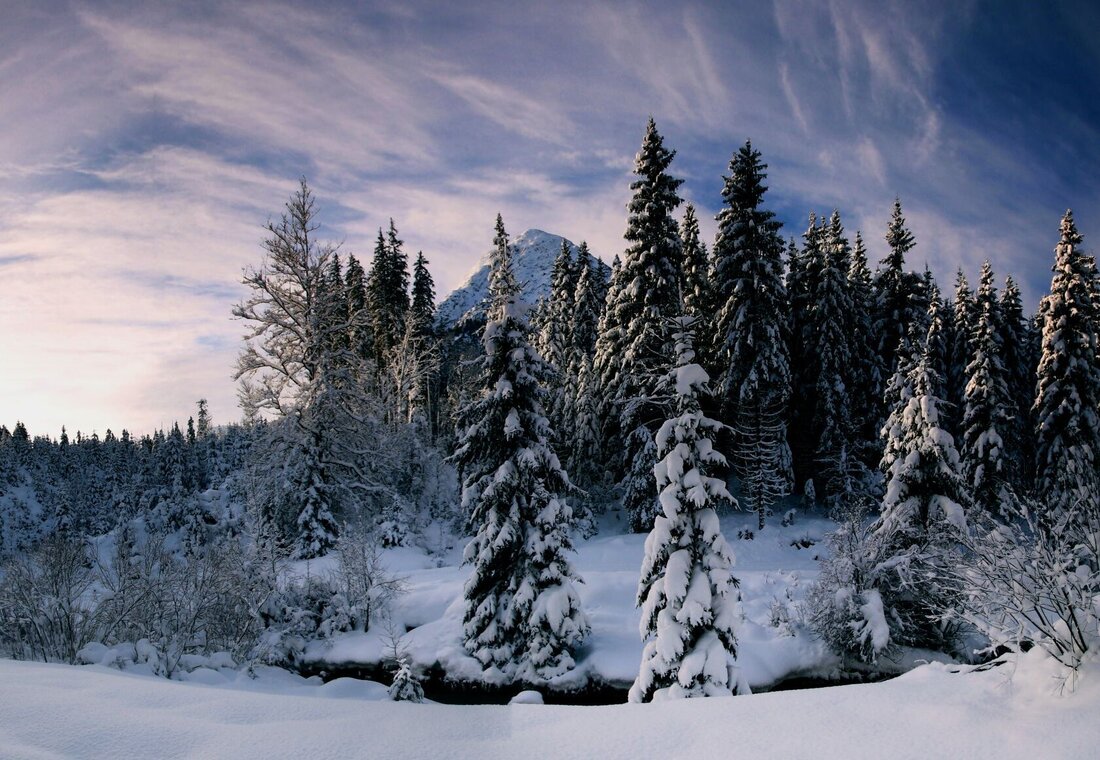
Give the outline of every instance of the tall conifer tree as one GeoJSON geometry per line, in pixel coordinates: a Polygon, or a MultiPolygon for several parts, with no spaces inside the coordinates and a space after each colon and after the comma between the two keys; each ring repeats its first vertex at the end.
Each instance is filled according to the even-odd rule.
{"type": "MultiPolygon", "coordinates": [[[[665,403],[659,398],[656,387],[670,349],[664,321],[681,312],[682,248],[674,211],[681,202],[676,190],[682,182],[666,173],[676,153],[667,149],[651,118],[633,169],[637,178],[632,183],[626,237],[629,244],[610,286],[594,362],[601,386],[601,416],[604,422],[604,452],[618,452],[612,467],[618,474],[625,474],[628,466],[638,466],[639,457],[650,460],[642,464],[654,465],[652,446],[643,444],[647,436],[651,438],[664,414],[665,403]]],[[[652,485],[630,477],[624,483],[624,501],[633,531],[645,530],[651,522],[657,502],[652,485]]]]}
{"type": "Polygon", "coordinates": [[[1000,340],[1008,388],[1008,412],[1010,417],[1005,437],[1006,479],[1018,493],[1030,488],[1034,461],[1034,439],[1032,434],[1031,413],[1036,382],[1031,345],[1034,340],[1031,321],[1025,317],[1019,288],[1014,279],[1008,275],[1000,296],[1001,328],[1000,340]]]}
{"type": "Polygon", "coordinates": [[[466,548],[463,560],[474,568],[465,586],[464,646],[489,671],[528,681],[559,676],[573,666],[572,651],[589,631],[574,584],[578,579],[565,555],[571,548],[572,511],[562,495],[571,485],[548,440],[549,426],[543,414],[541,381],[547,367],[527,339],[527,327],[518,298],[520,292],[502,219],[498,214],[489,282],[491,305],[483,335],[485,353],[481,368],[481,393],[460,412],[459,446],[453,456],[462,476],[462,501],[476,535],[466,548]]]}
{"type": "Polygon", "coordinates": [[[1036,486],[1048,512],[1042,516],[1045,525],[1056,532],[1067,530],[1076,520],[1076,512],[1100,509],[1100,483],[1096,472],[1100,450],[1100,418],[1097,411],[1100,400],[1100,370],[1097,363],[1097,272],[1094,260],[1082,250],[1082,238],[1077,229],[1071,212],[1067,211],[1061,222],[1050,293],[1042,299],[1039,311],[1042,322],[1042,352],[1038,367],[1037,396],[1034,406],[1036,422],[1036,486]]]}
{"type": "Polygon", "coordinates": [[[702,414],[699,396],[706,393],[708,378],[702,367],[695,363],[691,316],[675,320],[676,361],[665,383],[675,392],[675,411],[658,431],[657,444],[660,461],[654,468],[662,511],[655,517],[646,545],[636,603],[642,608],[641,635],[647,639],[638,676],[629,693],[630,702],[643,702],[657,699],[731,695],[738,687],[736,628],[740,618],[740,596],[737,580],[730,574],[735,556],[721,532],[716,511],[732,500],[723,480],[713,475],[725,462],[713,444],[722,425],[702,414]]]}
{"type": "Polygon", "coordinates": [[[786,329],[787,296],[783,280],[783,245],[773,213],[762,206],[766,174],[760,153],[747,141],[731,159],[723,191],[724,206],[717,216],[718,229],[713,252],[715,276],[713,286],[719,306],[714,343],[718,366],[723,367],[719,380],[721,409],[734,431],[734,466],[740,476],[742,498],[747,508],[757,512],[760,528],[772,504],[791,488],[790,453],[787,442],[786,420],[790,381],[786,329]]]}
{"type": "Polygon", "coordinates": [[[851,324],[853,305],[849,290],[847,277],[850,264],[850,253],[839,214],[835,210],[822,234],[822,263],[810,319],[812,329],[815,383],[813,388],[814,410],[812,428],[815,445],[814,457],[820,477],[817,493],[824,496],[828,503],[835,503],[848,492],[850,485],[849,464],[853,454],[850,394],[853,360],[851,324]]]}
{"type": "Polygon", "coordinates": [[[993,280],[992,266],[986,261],[982,266],[978,291],[975,300],[976,322],[968,342],[971,349],[971,359],[967,368],[961,429],[964,472],[974,504],[989,514],[999,515],[1004,513],[1005,487],[1007,472],[1007,463],[1004,440],[1010,426],[1008,378],[1002,359],[1002,317],[993,280]]]}
{"type": "Polygon", "coordinates": [[[906,336],[910,326],[918,325],[927,318],[927,312],[920,307],[921,287],[918,276],[905,270],[905,256],[915,245],[915,239],[907,227],[899,199],[895,199],[886,235],[886,241],[889,248],[887,255],[881,262],[874,279],[874,286],[876,301],[875,332],[879,339],[877,352],[880,366],[880,375],[885,378],[891,376],[896,368],[897,359],[896,350],[906,336]]]}
{"type": "Polygon", "coordinates": [[[883,383],[876,358],[877,341],[873,332],[873,316],[874,298],[866,252],[861,235],[857,230],[854,242],[848,276],[848,286],[852,304],[849,335],[852,342],[852,389],[849,395],[853,425],[858,448],[854,453],[866,466],[872,466],[878,461],[875,453],[877,449],[879,410],[883,383]]]}

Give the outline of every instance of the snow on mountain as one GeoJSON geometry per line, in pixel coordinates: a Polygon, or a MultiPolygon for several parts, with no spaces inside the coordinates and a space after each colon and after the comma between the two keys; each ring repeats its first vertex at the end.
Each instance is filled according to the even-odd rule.
{"type": "MultiPolygon", "coordinates": [[[[521,299],[531,306],[537,304],[539,299],[549,296],[551,274],[553,263],[559,252],[564,238],[538,229],[529,229],[510,241],[513,252],[513,266],[522,288],[521,299]]],[[[486,253],[466,282],[447,296],[440,305],[437,312],[439,321],[446,327],[469,321],[480,321],[484,316],[487,304],[490,251],[486,253]]],[[[578,248],[570,241],[566,240],[575,256],[578,248]]],[[[610,270],[606,265],[600,262],[607,275],[610,270]]]]}

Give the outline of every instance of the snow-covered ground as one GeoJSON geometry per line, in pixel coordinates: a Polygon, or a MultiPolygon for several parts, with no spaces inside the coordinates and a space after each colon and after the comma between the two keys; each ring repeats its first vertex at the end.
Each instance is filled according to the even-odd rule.
{"type": "MultiPolygon", "coordinates": [[[[780,527],[778,516],[751,540],[738,540],[738,532],[755,528],[755,515],[736,513],[722,518],[722,527],[737,556],[734,572],[740,581],[746,618],[740,634],[739,660],[751,687],[766,687],[793,675],[825,675],[839,663],[800,623],[799,605],[817,574],[817,558],[825,550],[824,535],[836,525],[823,517],[799,513],[793,525],[780,527]]],[[[585,581],[579,591],[593,630],[577,657],[577,668],[552,683],[559,690],[575,689],[592,681],[627,688],[636,676],[642,652],[635,598],[645,539],[644,534],[623,534],[621,527],[610,525],[593,539],[579,542],[574,564],[585,581]]],[[[397,626],[410,629],[402,641],[414,665],[423,670],[439,665],[450,678],[483,680],[480,664],[465,653],[461,645],[462,587],[470,568],[460,566],[461,546],[445,557],[432,557],[415,548],[387,550],[384,558],[389,570],[405,579],[406,592],[396,602],[392,617],[397,626]]],[[[330,643],[317,643],[306,653],[310,659],[333,666],[376,663],[386,656],[387,630],[377,625],[369,634],[348,634],[330,643]]]]}
{"type": "Polygon", "coordinates": [[[736,697],[594,707],[541,705],[463,706],[387,702],[380,686],[340,679],[325,685],[293,678],[249,680],[213,674],[210,684],[177,682],[123,673],[100,666],[75,667],[0,660],[0,757],[13,760],[48,758],[375,758],[714,758],[941,758],[1054,759],[1095,757],[1100,743],[1100,670],[1087,671],[1076,694],[1059,696],[1055,672],[1037,649],[1020,662],[969,674],[941,664],[929,664],[888,682],[736,697]]]}
{"type": "MultiPolygon", "coordinates": [[[[213,661],[171,681],[151,676],[142,665],[123,671],[99,665],[80,667],[0,660],[0,758],[347,757],[392,758],[784,757],[831,758],[1076,758],[1096,756],[1100,738],[1100,662],[1088,665],[1074,694],[1060,694],[1064,681],[1052,662],[1037,648],[1020,660],[982,669],[942,663],[926,664],[887,682],[641,705],[573,706],[532,704],[464,705],[392,703],[383,684],[346,678],[303,678],[275,668],[257,667],[254,678],[213,661]]],[[[752,515],[724,516],[723,528],[735,549],[746,617],[740,636],[740,661],[751,684],[760,687],[797,674],[827,674],[838,663],[799,622],[799,606],[815,576],[829,520],[799,513],[793,526],[770,525],[751,540],[737,539],[738,532],[753,527],[752,515]]],[[[552,687],[567,690],[593,680],[626,687],[635,676],[641,652],[634,598],[644,537],[622,533],[610,524],[602,535],[579,543],[576,565],[586,581],[581,594],[593,627],[574,672],[552,687]]],[[[440,666],[453,677],[477,679],[481,673],[460,647],[461,588],[468,569],[459,566],[460,546],[440,556],[409,547],[386,551],[386,562],[408,585],[392,613],[399,628],[411,627],[403,642],[419,667],[440,666]]],[[[347,635],[312,654],[330,663],[374,663],[385,654],[381,625],[371,634],[347,635]]],[[[311,572],[323,572],[330,559],[309,564],[311,572]]]]}

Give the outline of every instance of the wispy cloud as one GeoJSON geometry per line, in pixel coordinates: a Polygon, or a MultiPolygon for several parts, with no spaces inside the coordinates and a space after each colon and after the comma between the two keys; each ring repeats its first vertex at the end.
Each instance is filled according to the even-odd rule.
{"type": "MultiPolygon", "coordinates": [[[[300,175],[307,175],[318,196],[325,234],[368,259],[375,231],[393,216],[411,250],[425,250],[442,294],[458,283],[488,247],[498,210],[514,234],[535,226],[588,242],[608,259],[621,250],[631,161],[646,117],[652,114],[678,155],[674,167],[710,235],[727,157],[749,136],[770,165],[768,200],[797,235],[809,210],[840,209],[850,230],[861,228],[877,259],[890,200],[900,193],[919,241],[912,265],[928,262],[943,276],[993,255],[999,270],[1020,272],[1032,303],[1045,282],[1058,213],[1073,204],[1089,241],[1100,209],[1095,113],[1065,97],[1028,109],[987,82],[1037,75],[1015,69],[1016,61],[966,58],[969,29],[988,22],[979,3],[945,6],[904,3],[775,0],[774,4],[633,4],[568,1],[548,9],[488,3],[440,5],[423,0],[355,4],[332,1],[316,7],[269,3],[205,3],[200,14],[175,6],[117,2],[6,9],[0,31],[0,95],[6,125],[0,147],[0,266],[6,282],[0,305],[0,355],[16,370],[0,373],[0,423],[23,417],[38,431],[129,425],[139,431],[187,414],[196,395],[206,395],[221,420],[236,416],[230,371],[241,326],[229,318],[243,267],[259,260],[264,221],[278,213],[300,175]],[[1016,120],[1012,137],[988,125],[1002,113],[1016,120]],[[960,81],[985,97],[981,109],[970,109],[960,81]]],[[[1043,17],[1056,31],[1068,27],[1067,13],[1043,17]]],[[[1089,54],[1082,51],[1077,71],[1087,83],[1089,54]]],[[[1012,26],[1012,13],[997,13],[997,23],[1012,26]]]]}

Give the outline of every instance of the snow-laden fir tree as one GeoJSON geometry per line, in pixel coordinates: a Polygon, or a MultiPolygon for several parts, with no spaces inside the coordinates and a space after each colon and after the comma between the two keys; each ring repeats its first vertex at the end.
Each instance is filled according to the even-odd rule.
{"type": "Polygon", "coordinates": [[[761,529],[772,504],[790,489],[792,475],[789,470],[790,455],[785,431],[790,381],[786,332],[787,297],[783,279],[783,245],[773,213],[762,206],[765,191],[766,166],[761,160],[761,154],[747,141],[731,159],[723,191],[724,206],[717,216],[718,230],[713,250],[714,292],[719,305],[714,342],[716,365],[722,368],[719,378],[720,404],[724,418],[730,422],[734,437],[733,464],[741,480],[743,506],[756,512],[761,529]]]}
{"type": "Polygon", "coordinates": [[[920,348],[911,365],[899,359],[899,367],[890,389],[892,410],[883,429],[884,454],[881,466],[886,482],[879,528],[880,533],[921,541],[931,533],[965,529],[967,499],[960,458],[951,435],[941,427],[942,398],[938,393],[942,380],[935,368],[934,346],[943,324],[935,320],[922,341],[909,340],[920,348]]]}
{"type": "Polygon", "coordinates": [[[464,588],[464,646],[496,678],[532,680],[557,676],[573,666],[572,652],[589,630],[574,584],[578,579],[567,560],[573,516],[563,495],[571,486],[548,440],[549,428],[543,413],[540,379],[547,372],[543,361],[530,346],[505,228],[498,214],[489,279],[491,304],[483,334],[484,353],[480,376],[481,392],[460,413],[459,444],[453,457],[462,477],[462,503],[475,534],[464,553],[464,561],[473,568],[464,588]]]}
{"type": "Polygon", "coordinates": [[[437,414],[436,400],[439,372],[439,352],[435,321],[435,299],[434,282],[423,252],[418,252],[413,269],[412,297],[409,309],[405,335],[402,341],[403,364],[407,365],[410,371],[409,394],[409,416],[425,419],[433,436],[437,414]]]}
{"type": "Polygon", "coordinates": [[[1004,440],[1011,422],[1006,368],[1002,362],[1001,327],[1002,318],[991,265],[987,260],[981,268],[979,286],[975,300],[976,322],[968,342],[971,348],[971,359],[967,367],[962,422],[962,453],[965,476],[974,505],[992,516],[1006,514],[1003,508],[1006,497],[1007,461],[1004,440]]]}
{"type": "Polygon", "coordinates": [[[1035,390],[1035,368],[1032,362],[1034,336],[1031,321],[1025,317],[1019,288],[1012,276],[1007,276],[1000,296],[1001,326],[1000,341],[1008,388],[1009,427],[1005,435],[1006,479],[1018,494],[1030,489],[1032,471],[1034,464],[1034,438],[1032,434],[1031,413],[1035,390]]]}
{"type": "Polygon", "coordinates": [[[602,264],[591,255],[586,242],[582,242],[578,248],[576,264],[576,280],[575,289],[570,298],[573,310],[570,316],[569,367],[578,366],[581,356],[592,357],[595,350],[607,287],[602,270],[602,264]]]}
{"type": "Polygon", "coordinates": [[[1042,352],[1038,367],[1037,396],[1034,406],[1036,425],[1036,489],[1048,513],[1040,517],[1056,533],[1068,528],[1077,521],[1075,513],[1100,509],[1100,485],[1097,468],[1100,451],[1100,418],[1097,411],[1100,400],[1100,368],[1097,361],[1098,335],[1097,272],[1094,259],[1082,251],[1082,238],[1077,230],[1071,211],[1062,218],[1050,292],[1040,303],[1039,313],[1042,321],[1042,352]]]}
{"type": "Polygon", "coordinates": [[[689,202],[686,206],[681,226],[681,233],[683,253],[683,279],[681,289],[685,314],[696,318],[696,331],[699,336],[697,341],[701,347],[707,345],[708,325],[712,317],[708,267],[709,263],[706,245],[701,240],[698,220],[694,206],[689,202]]]}
{"type": "Polygon", "coordinates": [[[852,308],[849,324],[849,337],[852,345],[851,386],[849,397],[855,446],[859,447],[851,453],[869,467],[877,463],[879,408],[883,383],[876,358],[877,343],[873,331],[873,314],[874,298],[865,246],[858,230],[855,236],[847,279],[852,308]]]}
{"type": "Polygon", "coordinates": [[[961,268],[957,271],[954,295],[952,324],[948,334],[948,364],[945,379],[946,399],[951,405],[948,416],[948,429],[962,433],[960,426],[968,377],[967,368],[972,358],[972,349],[971,342],[977,323],[977,307],[975,296],[964,273],[961,268]]]}
{"type": "Polygon", "coordinates": [[[737,629],[741,618],[739,585],[731,573],[735,555],[721,533],[717,509],[733,501],[722,479],[712,475],[726,463],[713,444],[722,424],[703,415],[699,397],[707,392],[708,375],[695,361],[691,316],[675,320],[676,362],[666,382],[675,390],[675,414],[662,425],[656,437],[660,460],[654,469],[661,507],[647,539],[636,601],[642,610],[640,629],[645,643],[639,673],[628,695],[632,703],[674,698],[730,695],[738,690],[737,629]]]}
{"type": "Polygon", "coordinates": [[[571,337],[571,331],[576,285],[579,271],[574,262],[571,248],[568,242],[563,239],[559,252],[552,265],[549,297],[542,305],[541,331],[533,345],[553,368],[562,371],[566,368],[571,337]]]}
{"type": "Polygon", "coordinates": [[[925,336],[925,350],[929,357],[929,367],[936,384],[932,387],[932,391],[941,402],[941,427],[951,432],[947,425],[954,417],[943,413],[948,409],[946,376],[948,372],[949,356],[949,337],[952,319],[951,313],[931,272],[926,268],[922,278],[922,286],[913,302],[922,306],[924,317],[913,325],[925,336]]]}
{"type": "Polygon", "coordinates": [[[885,241],[890,249],[881,263],[873,281],[876,301],[875,312],[875,333],[878,337],[878,354],[881,377],[888,378],[895,372],[897,361],[896,349],[903,342],[910,327],[926,319],[926,311],[920,305],[920,293],[922,286],[919,275],[905,270],[905,256],[915,245],[915,239],[907,227],[899,199],[895,199],[885,241]]]}
{"type": "Polygon", "coordinates": [[[597,409],[595,381],[590,357],[582,356],[579,365],[574,365],[572,379],[575,384],[570,410],[572,421],[572,437],[567,443],[567,469],[573,482],[582,488],[588,489],[602,482],[600,442],[601,429],[597,409]]]}
{"type": "MultiPolygon", "coordinates": [[[[648,447],[639,449],[644,437],[635,433],[642,426],[652,435],[663,416],[666,405],[656,391],[670,347],[664,322],[681,313],[682,245],[674,213],[681,200],[676,191],[682,182],[667,173],[676,152],[667,149],[651,118],[640,150],[636,156],[625,237],[629,244],[622,258],[620,269],[612,278],[593,365],[600,381],[601,419],[604,423],[603,450],[610,454],[612,469],[619,477],[642,456],[647,456],[648,447]]],[[[647,530],[656,501],[654,497],[631,499],[642,510],[628,514],[633,531],[647,530]]],[[[632,493],[626,481],[627,496],[632,493]]]]}
{"type": "Polygon", "coordinates": [[[539,329],[533,341],[534,347],[549,365],[547,414],[550,422],[555,446],[564,450],[564,445],[572,436],[566,373],[569,367],[571,333],[577,277],[570,244],[564,240],[552,267],[549,297],[540,306],[539,329]]]}
{"type": "Polygon", "coordinates": [[[814,459],[817,469],[818,496],[827,504],[834,505],[849,487],[849,459],[853,450],[850,390],[854,355],[849,321],[853,311],[847,276],[850,265],[850,253],[839,214],[835,210],[821,236],[822,262],[810,318],[815,381],[813,392],[813,415],[812,429],[815,446],[814,459]]]}
{"type": "Polygon", "coordinates": [[[567,398],[570,435],[566,440],[567,467],[573,481],[583,488],[588,488],[600,480],[601,469],[600,440],[601,431],[597,398],[599,391],[593,369],[593,360],[606,289],[600,263],[592,258],[586,243],[582,242],[579,247],[576,261],[577,281],[572,300],[573,308],[567,371],[563,379],[567,398]]]}
{"type": "Polygon", "coordinates": [[[872,659],[892,644],[942,649],[954,645],[950,611],[956,600],[954,587],[945,581],[956,561],[952,553],[967,527],[967,496],[958,453],[951,435],[942,428],[940,413],[943,402],[934,390],[943,383],[937,375],[930,346],[943,324],[934,319],[922,341],[915,335],[898,346],[898,367],[890,383],[887,399],[892,408],[883,429],[884,451],[881,467],[887,482],[880,513],[869,539],[853,559],[856,565],[866,570],[863,585],[875,593],[862,596],[874,605],[873,618],[877,644],[864,653],[872,659]]]}
{"type": "Polygon", "coordinates": [[[789,414],[788,440],[792,455],[796,483],[803,484],[816,473],[815,455],[816,441],[813,431],[814,403],[817,381],[817,358],[814,353],[818,342],[814,333],[815,320],[813,316],[823,265],[822,239],[824,232],[815,212],[811,211],[800,251],[791,241],[787,278],[789,306],[789,357],[792,391],[789,414]]]}
{"type": "Polygon", "coordinates": [[[647,522],[651,523],[659,509],[652,477],[652,469],[657,460],[657,448],[653,433],[647,425],[640,424],[630,432],[625,441],[625,448],[634,453],[618,486],[622,494],[622,505],[629,518],[631,530],[641,532],[647,522]]]}
{"type": "Polygon", "coordinates": [[[389,351],[402,340],[405,330],[405,321],[409,307],[409,298],[408,294],[409,278],[407,256],[403,249],[403,241],[399,239],[395,224],[391,218],[387,234],[379,229],[372,264],[367,276],[366,288],[368,306],[372,321],[376,355],[381,362],[385,361],[389,351]]]}
{"type": "Polygon", "coordinates": [[[388,695],[392,701],[406,701],[416,703],[422,703],[424,699],[423,687],[412,670],[407,657],[400,657],[397,662],[397,670],[388,691],[388,695]]]}
{"type": "Polygon", "coordinates": [[[360,382],[373,381],[373,372],[375,360],[375,344],[373,330],[373,321],[367,308],[368,302],[366,274],[356,256],[349,255],[345,276],[345,292],[348,309],[348,327],[349,341],[353,351],[359,359],[360,365],[365,370],[365,376],[359,378],[360,382]]]}
{"type": "Polygon", "coordinates": [[[421,250],[417,255],[413,270],[412,293],[409,316],[417,337],[426,339],[434,336],[435,328],[435,291],[434,280],[428,268],[428,261],[421,250]]]}

